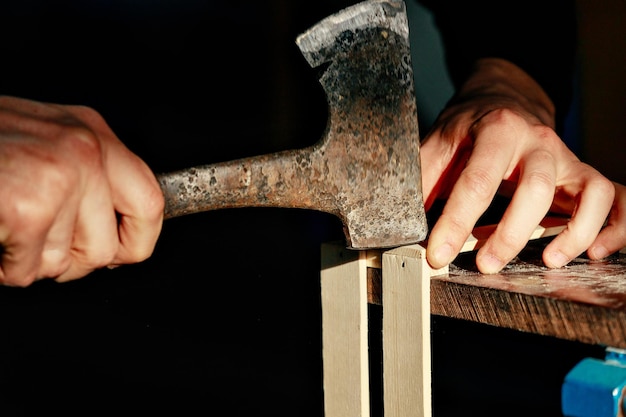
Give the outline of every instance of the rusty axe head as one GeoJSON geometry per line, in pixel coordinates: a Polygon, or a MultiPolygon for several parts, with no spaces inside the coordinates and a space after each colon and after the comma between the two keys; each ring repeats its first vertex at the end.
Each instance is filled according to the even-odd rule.
{"type": "Polygon", "coordinates": [[[309,148],[253,157],[184,170],[159,177],[166,199],[165,218],[196,212],[222,208],[264,206],[314,209],[335,214],[342,220],[348,246],[357,249],[393,247],[422,241],[426,238],[427,228],[422,193],[417,116],[405,5],[403,1],[371,0],[354,5],[326,18],[298,37],[296,43],[311,66],[323,68],[320,81],[325,91],[329,108],[329,116],[326,131],[318,143],[309,148]]]}
{"type": "Polygon", "coordinates": [[[346,233],[352,248],[391,247],[425,240],[427,227],[423,203],[419,149],[419,137],[409,41],[409,29],[404,1],[370,0],[352,6],[326,18],[298,37],[296,43],[311,67],[327,66],[319,80],[325,91],[329,106],[329,119],[323,151],[333,173],[333,182],[337,188],[337,198],[346,233]]]}

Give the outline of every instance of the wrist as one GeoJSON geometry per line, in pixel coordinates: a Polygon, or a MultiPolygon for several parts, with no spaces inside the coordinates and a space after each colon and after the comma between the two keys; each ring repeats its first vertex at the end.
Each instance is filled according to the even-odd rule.
{"type": "Polygon", "coordinates": [[[455,95],[454,101],[463,102],[471,100],[487,100],[497,106],[507,105],[513,107],[519,107],[523,110],[532,114],[544,124],[553,128],[555,127],[555,107],[552,101],[541,85],[522,69],[509,61],[498,58],[484,58],[477,60],[469,77],[455,95]]]}

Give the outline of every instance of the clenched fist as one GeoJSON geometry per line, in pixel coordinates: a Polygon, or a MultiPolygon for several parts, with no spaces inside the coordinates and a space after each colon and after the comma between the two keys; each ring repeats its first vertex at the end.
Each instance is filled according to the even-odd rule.
{"type": "Polygon", "coordinates": [[[0,100],[0,283],[13,286],[27,286],[38,279],[51,278],[61,282],[80,278],[100,267],[139,262],[151,255],[161,230],[164,204],[163,196],[155,176],[146,164],[122,144],[97,112],[87,107],[50,104],[3,96],[0,100]]]}

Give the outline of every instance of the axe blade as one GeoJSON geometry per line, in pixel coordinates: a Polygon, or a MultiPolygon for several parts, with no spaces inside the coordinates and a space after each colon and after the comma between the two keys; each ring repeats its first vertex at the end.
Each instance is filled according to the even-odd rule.
{"type": "Polygon", "coordinates": [[[319,80],[325,91],[329,106],[329,123],[326,136],[326,146],[338,154],[333,169],[346,175],[334,181],[349,184],[345,189],[343,213],[347,214],[344,222],[353,248],[391,247],[423,241],[428,231],[423,200],[419,149],[420,143],[409,40],[409,30],[405,3],[401,1],[371,0],[356,4],[324,19],[298,37],[296,42],[308,63],[314,68],[327,65],[319,80]]]}

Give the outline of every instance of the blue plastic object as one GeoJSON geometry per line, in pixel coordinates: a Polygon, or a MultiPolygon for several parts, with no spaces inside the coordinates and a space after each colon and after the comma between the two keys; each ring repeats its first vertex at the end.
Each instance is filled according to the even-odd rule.
{"type": "Polygon", "coordinates": [[[567,417],[613,417],[624,416],[624,405],[623,397],[626,385],[626,349],[607,348],[604,361],[596,358],[586,358],[581,361],[566,375],[562,388],[562,396],[561,401],[562,413],[567,417]]]}

